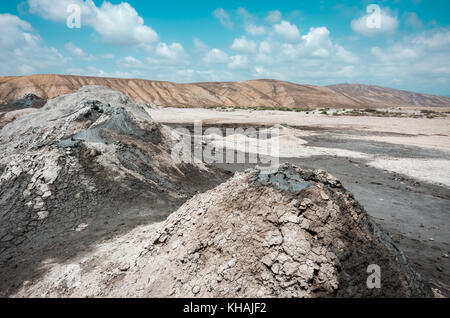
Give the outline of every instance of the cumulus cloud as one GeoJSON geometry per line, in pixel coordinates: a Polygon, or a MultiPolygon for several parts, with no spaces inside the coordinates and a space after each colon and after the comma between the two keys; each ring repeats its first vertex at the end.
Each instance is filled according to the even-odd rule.
{"type": "Polygon", "coordinates": [[[349,64],[357,63],[359,60],[359,58],[354,54],[350,51],[346,49],[342,46],[338,44],[335,44],[334,46],[335,50],[335,54],[338,60],[344,63],[351,63],[349,64]]]}
{"type": "Polygon", "coordinates": [[[243,69],[247,67],[249,62],[247,56],[241,55],[230,56],[230,61],[228,64],[228,68],[235,70],[239,69],[243,69]]]}
{"type": "Polygon", "coordinates": [[[227,63],[228,59],[228,55],[223,51],[215,48],[208,51],[204,58],[205,63],[210,64],[222,64],[227,63]]]}
{"type": "Polygon", "coordinates": [[[387,10],[381,10],[379,13],[379,25],[372,24],[369,19],[372,19],[372,15],[377,13],[369,13],[359,18],[352,20],[351,25],[353,31],[357,33],[362,35],[371,37],[376,36],[380,34],[393,33],[397,28],[399,22],[396,16],[391,16],[387,10]]]}
{"type": "Polygon", "coordinates": [[[199,53],[200,51],[200,53],[204,52],[208,50],[208,46],[199,39],[198,38],[194,38],[193,40],[194,48],[194,52],[199,53]]]}
{"type": "Polygon", "coordinates": [[[126,56],[126,57],[119,61],[119,64],[127,69],[140,68],[144,67],[144,63],[138,59],[132,56],[126,56]]]}
{"type": "Polygon", "coordinates": [[[237,9],[237,11],[238,15],[243,19],[245,23],[249,23],[253,22],[254,19],[255,21],[255,17],[248,12],[246,8],[241,7],[237,9]]]}
{"type": "Polygon", "coordinates": [[[102,38],[106,42],[119,45],[132,45],[153,43],[158,41],[158,34],[150,27],[145,25],[143,20],[132,6],[126,2],[122,2],[116,5],[108,1],[104,1],[98,8],[92,0],[28,0],[28,4],[31,12],[49,20],[61,22],[66,22],[68,16],[67,9],[69,5],[74,4],[79,5],[81,9],[81,27],[88,25],[94,29],[102,38]]]}
{"type": "Polygon", "coordinates": [[[442,66],[447,65],[441,57],[450,53],[450,30],[431,30],[415,36],[410,36],[403,39],[403,41],[394,44],[394,45],[386,47],[375,47],[371,49],[371,53],[381,61],[391,64],[398,63],[402,63],[406,62],[409,66],[411,62],[418,63],[424,62],[426,60],[433,60],[436,66],[430,69],[431,73],[434,69],[442,69],[442,66]]]}
{"type": "Polygon", "coordinates": [[[258,53],[255,58],[255,62],[259,64],[272,65],[274,62],[274,60],[272,56],[267,54],[262,53],[258,53]]]}
{"type": "MultiPolygon", "coordinates": [[[[213,13],[221,23],[230,28],[238,25],[242,28],[229,47],[212,47],[195,38],[188,55],[182,44],[158,42],[158,34],[145,24],[134,8],[127,3],[113,4],[107,1],[97,7],[92,0],[27,0],[31,12],[53,21],[66,22],[68,4],[79,4],[82,9],[82,27],[90,27],[106,42],[137,47],[143,49],[126,56],[115,56],[107,51],[99,53],[98,58],[116,59],[115,68],[102,70],[99,66],[88,66],[76,63],[89,61],[92,56],[76,45],[75,41],[66,43],[62,49],[70,58],[64,58],[57,49],[47,46],[30,24],[13,15],[0,13],[0,74],[12,75],[60,71],[85,75],[124,77],[144,77],[163,80],[184,81],[208,81],[241,80],[266,77],[320,85],[349,81],[384,84],[388,86],[400,85],[408,89],[433,92],[438,89],[445,92],[450,85],[450,67],[448,61],[450,50],[450,30],[442,28],[408,35],[399,32],[395,38],[396,42],[377,41],[377,46],[357,48],[355,52],[335,42],[329,29],[323,26],[314,27],[301,34],[297,26],[283,19],[280,11],[271,11],[264,19],[264,24],[244,9],[233,10],[233,16],[223,9],[218,9],[213,13]]],[[[381,29],[369,30],[364,20],[367,16],[360,17],[352,22],[354,32],[368,36],[396,31],[399,21],[389,10],[381,11],[381,29]]],[[[419,32],[424,29],[416,14],[405,13],[400,16],[410,32],[419,32]]]]}
{"type": "Polygon", "coordinates": [[[188,57],[183,47],[180,43],[175,42],[168,45],[168,44],[161,42],[156,46],[155,53],[159,60],[149,59],[153,63],[164,63],[176,65],[177,64],[183,65],[188,63],[188,57]]]}
{"type": "Polygon", "coordinates": [[[450,66],[448,62],[448,57],[450,53],[450,30],[446,29],[434,29],[414,35],[406,36],[400,39],[391,45],[381,46],[377,46],[371,49],[372,57],[365,67],[365,72],[371,75],[372,78],[383,83],[398,85],[408,85],[410,90],[434,92],[437,89],[450,85],[450,66]]]}
{"type": "Polygon", "coordinates": [[[387,49],[378,47],[371,48],[372,55],[376,57],[380,60],[384,62],[391,62],[398,61],[413,60],[418,57],[420,53],[416,49],[405,47],[401,45],[396,45],[387,49]]]}
{"type": "Polygon", "coordinates": [[[437,51],[442,51],[442,50],[446,51],[450,50],[450,30],[446,29],[440,30],[434,30],[423,33],[410,39],[411,43],[413,43],[416,48],[418,47],[426,50],[437,51]]]}
{"type": "Polygon", "coordinates": [[[319,27],[315,28],[310,28],[309,33],[301,38],[305,41],[305,42],[307,46],[312,47],[319,47],[330,44],[330,40],[329,37],[330,33],[328,29],[325,27],[319,27]]]}
{"type": "Polygon", "coordinates": [[[253,24],[249,24],[245,26],[245,31],[249,34],[254,36],[266,34],[266,30],[264,26],[257,26],[253,24]]]}
{"type": "Polygon", "coordinates": [[[85,53],[84,50],[76,46],[71,42],[67,42],[64,47],[68,51],[74,56],[86,61],[92,61],[96,59],[96,57],[90,54],[85,53]]]}
{"type": "Polygon", "coordinates": [[[95,12],[96,8],[95,4],[90,0],[82,1],[84,0],[28,0],[29,11],[34,14],[38,15],[46,19],[57,22],[66,21],[68,16],[67,9],[70,5],[74,4],[80,6],[81,10],[81,15],[84,21],[87,17],[92,18],[95,12]]]}
{"type": "Polygon", "coordinates": [[[272,46],[270,42],[266,40],[260,42],[259,47],[259,52],[262,53],[268,54],[272,53],[272,46]]]}
{"type": "MultiPolygon", "coordinates": [[[[337,68],[345,68],[349,64],[357,63],[358,59],[353,53],[345,49],[344,47],[333,42],[330,37],[330,31],[325,27],[318,27],[316,28],[310,28],[309,32],[305,35],[296,43],[279,43],[274,51],[279,52],[277,59],[277,64],[285,67],[295,62],[301,64],[302,71],[311,68],[311,72],[318,67],[321,69],[325,66],[329,68],[330,72],[328,76],[333,75],[337,68]]],[[[323,69],[320,74],[323,74],[323,69]]]]}
{"type": "Polygon", "coordinates": [[[125,2],[123,2],[117,5],[114,5],[109,2],[105,1],[100,8],[96,10],[97,14],[95,18],[91,23],[93,27],[103,38],[107,42],[125,45],[144,43],[152,43],[158,41],[158,35],[153,29],[145,25],[144,24],[144,20],[138,14],[135,9],[125,2]]]}
{"type": "Polygon", "coordinates": [[[330,54],[330,49],[332,46],[330,38],[329,40],[330,31],[325,27],[319,27],[317,28],[311,28],[308,34],[302,37],[304,44],[305,48],[310,50],[312,56],[323,57],[328,57],[330,54]]]}
{"type": "Polygon", "coordinates": [[[231,49],[237,51],[247,52],[252,53],[250,52],[255,52],[257,47],[256,42],[252,40],[248,40],[245,36],[243,36],[239,38],[234,39],[231,49]]]}
{"type": "Polygon", "coordinates": [[[293,42],[299,39],[300,37],[300,33],[296,25],[294,25],[287,21],[281,21],[281,23],[274,25],[274,30],[277,35],[281,36],[284,40],[289,42],[293,42]]]}
{"type": "Polygon", "coordinates": [[[221,24],[228,28],[232,28],[233,27],[233,23],[231,19],[229,14],[222,8],[217,8],[213,13],[215,17],[219,20],[221,24]]]}
{"type": "Polygon", "coordinates": [[[274,10],[269,12],[266,18],[266,21],[270,23],[275,23],[281,21],[282,17],[281,12],[277,10],[274,10]]]}
{"type": "Polygon", "coordinates": [[[47,46],[38,34],[33,29],[31,25],[27,22],[14,15],[8,14],[0,14],[0,46],[1,50],[0,59],[0,74],[5,75],[24,75],[34,73],[43,70],[47,70],[52,67],[64,65],[68,61],[60,53],[57,49],[47,46]]]}

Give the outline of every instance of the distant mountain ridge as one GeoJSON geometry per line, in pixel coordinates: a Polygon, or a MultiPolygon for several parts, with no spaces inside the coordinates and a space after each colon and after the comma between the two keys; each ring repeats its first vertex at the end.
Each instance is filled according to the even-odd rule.
{"type": "Polygon", "coordinates": [[[184,107],[197,107],[220,106],[235,107],[298,108],[373,108],[418,106],[425,107],[450,107],[450,98],[416,93],[375,86],[355,84],[342,84],[325,87],[310,85],[297,84],[284,81],[265,79],[240,82],[212,82],[181,84],[171,82],[136,79],[106,78],[81,76],[45,74],[41,75],[0,77],[0,103],[19,99],[27,94],[33,94],[44,99],[50,99],[60,95],[76,92],[81,87],[87,85],[102,85],[122,92],[138,103],[154,103],[161,106],[184,107]]]}
{"type": "Polygon", "coordinates": [[[449,105],[450,98],[445,96],[438,96],[411,92],[407,91],[372,85],[356,84],[339,84],[337,85],[326,86],[337,92],[354,99],[363,104],[372,104],[374,105],[381,102],[394,106],[413,106],[422,107],[426,106],[431,107],[440,106],[445,107],[449,105]]]}

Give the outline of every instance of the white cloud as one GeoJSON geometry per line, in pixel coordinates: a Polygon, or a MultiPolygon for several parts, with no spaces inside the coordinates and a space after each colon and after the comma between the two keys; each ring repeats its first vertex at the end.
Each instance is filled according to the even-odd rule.
{"type": "Polygon", "coordinates": [[[260,35],[262,35],[266,33],[265,27],[263,26],[257,26],[253,24],[249,24],[245,26],[245,31],[251,35],[255,36],[260,35]]]}
{"type": "Polygon", "coordinates": [[[270,55],[262,53],[260,53],[256,55],[255,60],[258,64],[262,64],[271,65],[274,63],[274,59],[270,55]]]}
{"type": "Polygon", "coordinates": [[[245,8],[241,7],[237,9],[237,11],[238,15],[247,23],[251,22],[255,19],[245,8]]]}
{"type": "Polygon", "coordinates": [[[343,68],[350,64],[356,63],[358,59],[354,54],[340,45],[333,43],[331,39],[329,30],[325,27],[319,27],[315,28],[310,28],[309,32],[305,35],[296,43],[280,43],[273,51],[278,52],[277,63],[282,66],[292,64],[292,62],[297,62],[302,65],[302,69],[315,68],[321,68],[326,65],[336,73],[336,67],[340,66],[343,68]]]}
{"type": "Polygon", "coordinates": [[[382,61],[385,62],[403,61],[416,59],[420,53],[415,49],[407,47],[400,45],[396,45],[387,49],[383,49],[379,47],[375,47],[371,49],[371,53],[382,61]]]}
{"type": "Polygon", "coordinates": [[[280,46],[279,53],[279,59],[283,62],[288,61],[292,61],[296,60],[299,56],[299,51],[298,46],[294,46],[294,45],[289,43],[285,43],[280,46]]]}
{"type": "Polygon", "coordinates": [[[450,83],[450,67],[448,61],[448,57],[450,53],[450,29],[436,29],[411,36],[406,36],[398,40],[394,44],[385,46],[378,46],[371,49],[372,57],[365,67],[365,73],[370,75],[372,81],[376,80],[387,85],[400,85],[408,87],[408,90],[413,90],[421,92],[427,91],[432,92],[438,89],[445,91],[450,83]]]}
{"type": "Polygon", "coordinates": [[[248,60],[247,56],[240,55],[230,56],[230,61],[228,65],[229,68],[234,70],[246,68],[248,65],[248,60]]]}
{"type": "Polygon", "coordinates": [[[330,40],[329,37],[330,33],[328,29],[325,27],[320,27],[316,28],[310,28],[310,30],[308,34],[302,37],[308,47],[319,47],[330,44],[330,40]]]}
{"type": "Polygon", "coordinates": [[[222,50],[218,49],[215,48],[207,52],[207,53],[204,58],[205,63],[210,64],[222,64],[227,63],[228,59],[228,55],[224,52],[222,50]]]}
{"type": "MultiPolygon", "coordinates": [[[[204,81],[243,80],[260,77],[281,79],[302,83],[322,85],[350,81],[385,85],[420,91],[448,91],[450,84],[450,67],[447,59],[450,54],[450,29],[441,28],[406,36],[399,32],[395,38],[396,42],[378,40],[374,48],[363,46],[353,51],[335,42],[330,31],[322,26],[311,28],[302,35],[296,25],[283,20],[280,11],[269,12],[264,25],[244,9],[228,11],[217,9],[214,15],[225,25],[233,28],[233,22],[243,28],[233,41],[230,47],[208,45],[195,38],[188,54],[180,43],[170,43],[158,42],[156,33],[149,31],[133,7],[125,3],[114,5],[107,1],[97,7],[92,0],[27,0],[30,5],[30,11],[50,20],[65,22],[67,3],[81,4],[82,10],[82,27],[90,27],[97,32],[96,37],[111,43],[132,45],[146,55],[127,56],[110,54],[105,50],[97,55],[98,59],[116,59],[106,64],[113,65],[111,70],[94,64],[88,67],[76,63],[90,59],[91,55],[75,44],[83,44],[72,40],[61,49],[70,58],[65,58],[54,48],[47,46],[30,24],[13,15],[0,14],[0,74],[5,75],[29,74],[43,71],[47,73],[58,72],[85,75],[122,77],[143,77],[162,80],[187,81],[204,81]],[[265,34],[263,38],[252,38],[265,34]],[[245,36],[240,36],[245,29],[245,36]]],[[[368,36],[395,31],[399,23],[396,17],[388,11],[382,11],[381,29],[374,33],[365,29],[366,25],[361,25],[362,17],[353,21],[352,26],[355,31],[368,36]]],[[[401,14],[402,22],[415,28],[408,28],[408,32],[420,32],[421,23],[416,14],[401,14]]],[[[88,47],[84,42],[82,47],[88,52],[88,47]]]]}
{"type": "Polygon", "coordinates": [[[65,48],[73,54],[71,55],[74,55],[80,57],[85,56],[85,52],[80,48],[76,47],[73,43],[69,42],[70,43],[66,43],[65,48]]]}
{"type": "Polygon", "coordinates": [[[231,49],[237,51],[247,52],[252,53],[250,52],[255,52],[257,47],[256,42],[252,40],[248,40],[245,36],[240,37],[242,38],[238,38],[234,39],[231,49]]]}
{"type": "Polygon", "coordinates": [[[74,56],[86,61],[92,61],[96,59],[96,57],[92,55],[88,54],[87,54],[80,48],[76,46],[71,42],[67,42],[64,47],[68,51],[74,56]]]}
{"type": "Polygon", "coordinates": [[[407,12],[404,14],[405,18],[406,24],[413,27],[414,28],[419,29],[423,27],[424,25],[423,21],[421,20],[415,12],[407,12]]]}
{"type": "Polygon", "coordinates": [[[65,22],[68,16],[67,7],[71,4],[78,4],[81,8],[81,27],[88,25],[98,32],[104,41],[108,43],[120,45],[132,45],[153,43],[158,41],[158,35],[153,29],[145,25],[143,20],[132,6],[126,2],[115,5],[108,1],[104,1],[98,8],[92,0],[28,0],[30,12],[52,21],[65,22]]]}
{"type": "Polygon", "coordinates": [[[194,51],[198,53],[204,52],[208,50],[208,46],[201,41],[200,39],[196,38],[193,39],[194,47],[194,51]]]}
{"type": "Polygon", "coordinates": [[[222,8],[217,8],[213,13],[216,18],[220,21],[220,23],[228,28],[232,28],[233,26],[233,22],[232,22],[229,14],[222,8]]]}
{"type": "Polygon", "coordinates": [[[450,50],[450,30],[437,30],[423,33],[411,39],[411,43],[412,43],[416,46],[425,48],[423,49],[428,49],[433,51],[438,50],[450,50]]]}
{"type": "Polygon", "coordinates": [[[72,4],[79,5],[81,9],[81,14],[83,22],[88,17],[90,18],[95,15],[96,6],[92,1],[88,0],[85,1],[81,0],[28,0],[29,9],[31,13],[36,14],[46,19],[57,22],[66,21],[68,15],[67,10],[68,6],[72,4]]]}
{"type": "Polygon", "coordinates": [[[264,66],[256,66],[255,68],[256,76],[260,77],[264,77],[270,74],[270,72],[265,69],[264,66]]]}
{"type": "Polygon", "coordinates": [[[294,42],[300,38],[300,33],[296,25],[294,25],[287,21],[282,21],[281,23],[274,25],[274,31],[286,41],[290,42],[294,42]]]}
{"type": "Polygon", "coordinates": [[[61,55],[57,49],[46,46],[40,35],[33,31],[32,26],[27,22],[22,20],[15,15],[7,14],[0,14],[0,46],[1,50],[0,59],[0,74],[5,75],[25,75],[44,70],[48,71],[49,68],[59,66],[66,64],[68,60],[61,55]]]}
{"type": "Polygon", "coordinates": [[[388,33],[392,33],[396,30],[399,23],[397,17],[390,15],[388,11],[384,10],[381,10],[380,15],[380,23],[379,28],[372,26],[368,21],[372,14],[367,14],[357,19],[352,20],[351,25],[353,31],[362,35],[371,37],[376,35],[388,33]]]}
{"type": "Polygon", "coordinates": [[[104,40],[110,43],[114,43],[128,45],[143,43],[152,43],[158,41],[158,36],[154,30],[144,24],[144,20],[139,16],[135,9],[125,2],[123,2],[117,5],[114,5],[109,2],[105,1],[97,11],[97,14],[95,18],[91,23],[94,29],[101,34],[104,40]]]}
{"type": "Polygon", "coordinates": [[[269,12],[266,18],[266,21],[270,23],[275,23],[281,21],[282,17],[281,12],[277,10],[274,10],[269,12]]]}
{"type": "Polygon", "coordinates": [[[138,59],[132,56],[127,56],[120,61],[119,64],[127,69],[138,68],[142,68],[144,65],[144,63],[138,59]]]}
{"type": "Polygon", "coordinates": [[[309,51],[312,56],[319,57],[328,57],[330,54],[330,50],[332,46],[331,40],[329,39],[330,31],[325,27],[320,27],[316,28],[310,28],[309,34],[302,36],[302,40],[304,40],[304,47],[309,51]]]}
{"type": "Polygon", "coordinates": [[[433,30],[418,34],[420,35],[405,37],[402,42],[398,42],[391,46],[382,48],[377,46],[371,49],[371,53],[381,61],[388,64],[399,64],[408,63],[409,66],[414,62],[415,67],[426,62],[427,65],[433,63],[435,67],[430,68],[430,72],[436,69],[443,70],[442,66],[447,65],[446,61],[442,60],[442,57],[450,53],[450,30],[433,30]]]}
{"type": "Polygon", "coordinates": [[[238,15],[240,16],[243,21],[245,32],[253,36],[257,36],[262,35],[266,33],[266,29],[264,26],[260,25],[256,25],[257,18],[251,14],[244,8],[240,7],[237,11],[238,15]]]}
{"type": "Polygon", "coordinates": [[[345,63],[354,63],[358,62],[358,57],[356,56],[351,52],[347,50],[343,47],[340,45],[336,44],[334,45],[335,49],[335,52],[337,59],[345,63]]]}
{"type": "Polygon", "coordinates": [[[120,78],[136,78],[140,77],[144,75],[145,74],[138,70],[128,71],[115,71],[111,72],[105,71],[94,66],[88,66],[87,69],[81,69],[77,71],[78,75],[87,76],[105,77],[120,78]]]}
{"type": "Polygon", "coordinates": [[[174,65],[177,64],[183,65],[184,64],[188,64],[188,56],[185,51],[183,47],[180,43],[175,42],[169,45],[165,43],[161,42],[156,46],[155,53],[159,59],[157,60],[150,57],[148,62],[155,63],[165,63],[174,65]]]}
{"type": "Polygon", "coordinates": [[[270,42],[268,41],[261,41],[259,45],[259,52],[262,53],[268,54],[272,53],[272,46],[270,42]]]}

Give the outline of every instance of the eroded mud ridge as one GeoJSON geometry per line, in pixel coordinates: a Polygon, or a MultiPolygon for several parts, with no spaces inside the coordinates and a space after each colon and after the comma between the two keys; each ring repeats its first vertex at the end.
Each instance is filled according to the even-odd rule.
{"type": "Polygon", "coordinates": [[[0,167],[0,263],[2,267],[0,288],[2,293],[9,293],[40,271],[41,262],[48,258],[64,259],[89,248],[96,241],[144,223],[160,221],[198,191],[203,191],[217,185],[225,179],[220,173],[208,171],[203,165],[174,164],[170,152],[176,134],[153,121],[146,110],[121,93],[101,87],[83,87],[76,93],[59,97],[50,101],[43,107],[19,118],[4,127],[0,134],[1,154],[0,167]]]}
{"type": "Polygon", "coordinates": [[[337,179],[323,171],[313,171],[285,165],[272,175],[263,174],[258,169],[236,174],[232,179],[210,191],[194,196],[162,223],[141,227],[102,245],[95,251],[68,263],[52,266],[44,277],[23,287],[16,296],[95,296],[182,297],[404,297],[429,295],[420,278],[409,266],[404,256],[378,227],[372,223],[363,209],[337,179]],[[366,269],[371,263],[381,266],[382,289],[368,289],[366,269]]]}

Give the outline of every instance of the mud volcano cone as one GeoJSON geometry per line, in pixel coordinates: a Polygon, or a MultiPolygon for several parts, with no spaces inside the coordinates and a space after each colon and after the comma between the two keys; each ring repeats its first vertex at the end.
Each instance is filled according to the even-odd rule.
{"type": "Polygon", "coordinates": [[[162,225],[159,236],[152,248],[153,257],[166,259],[166,263],[155,282],[149,289],[149,296],[157,296],[160,291],[167,291],[174,296],[192,296],[209,297],[213,296],[246,297],[264,296],[275,297],[400,297],[423,296],[427,294],[418,277],[408,264],[403,254],[395,247],[390,239],[370,219],[362,207],[337,179],[323,171],[312,171],[286,165],[273,174],[266,175],[255,169],[239,175],[213,190],[195,197],[185,204],[162,225]],[[367,271],[370,264],[379,265],[381,288],[368,288],[367,281],[370,275],[367,271]]]}
{"type": "Polygon", "coordinates": [[[195,196],[183,205],[164,222],[137,228],[123,236],[101,245],[94,251],[78,260],[78,269],[73,271],[74,260],[53,268],[40,280],[21,290],[20,296],[40,295],[49,296],[122,296],[145,297],[422,297],[430,295],[403,255],[392,242],[370,219],[365,211],[337,179],[323,171],[312,171],[286,165],[273,174],[263,174],[258,170],[251,170],[239,174],[212,190],[195,196]],[[367,282],[371,274],[366,272],[370,264],[380,267],[380,288],[369,288],[367,282]]]}
{"type": "Polygon", "coordinates": [[[128,231],[141,224],[161,221],[198,191],[204,191],[221,183],[226,178],[219,173],[210,171],[200,163],[191,164],[174,162],[171,152],[177,136],[172,130],[153,121],[147,107],[135,103],[122,93],[98,86],[87,86],[72,94],[60,96],[51,100],[43,107],[23,114],[0,129],[0,245],[0,295],[14,293],[21,285],[41,272],[42,263],[51,260],[61,262],[88,249],[99,241],[128,231]]]}

